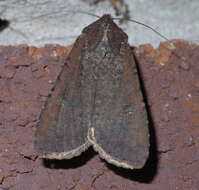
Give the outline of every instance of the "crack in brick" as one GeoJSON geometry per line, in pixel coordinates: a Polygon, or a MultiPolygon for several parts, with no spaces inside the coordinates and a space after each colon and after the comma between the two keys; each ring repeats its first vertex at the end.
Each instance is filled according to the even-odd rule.
{"type": "Polygon", "coordinates": [[[25,171],[22,172],[17,170],[16,172],[17,174],[21,174],[21,175],[33,172],[33,169],[25,171]]]}
{"type": "Polygon", "coordinates": [[[95,176],[93,180],[92,179],[91,187],[94,188],[94,184],[99,178],[105,174],[105,170],[102,171],[102,172],[95,176]]]}
{"type": "Polygon", "coordinates": [[[171,149],[167,149],[165,150],[158,150],[159,155],[160,154],[164,154],[175,150],[171,149]]]}
{"type": "Polygon", "coordinates": [[[19,155],[20,155],[25,159],[35,162],[37,160],[38,156],[39,155],[35,155],[27,156],[22,153],[19,153],[19,155]]]}
{"type": "Polygon", "coordinates": [[[199,162],[199,158],[198,160],[193,160],[186,163],[185,165],[188,166],[196,163],[199,162]]]}
{"type": "Polygon", "coordinates": [[[16,177],[16,175],[10,174],[6,176],[3,176],[0,182],[0,185],[3,185],[4,181],[10,177],[16,177]]]}

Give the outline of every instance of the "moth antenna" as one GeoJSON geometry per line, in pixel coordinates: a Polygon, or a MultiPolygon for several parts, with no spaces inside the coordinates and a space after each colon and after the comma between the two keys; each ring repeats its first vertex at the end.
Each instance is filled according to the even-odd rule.
{"type": "MultiPolygon", "coordinates": [[[[156,30],[152,27],[148,25],[138,21],[131,19],[127,19],[128,21],[136,23],[141,25],[145,27],[150,29],[151,30],[162,38],[166,40],[167,41],[169,41],[169,39],[156,30]]],[[[113,18],[113,20],[122,20],[119,18],[113,18]]]]}
{"type": "MultiPolygon", "coordinates": [[[[169,41],[169,39],[156,30],[152,27],[148,25],[141,22],[137,21],[133,19],[128,19],[130,18],[126,19],[127,20],[131,22],[133,22],[143,26],[151,30],[162,38],[167,41],[169,41]]],[[[95,14],[84,11],[78,11],[78,13],[86,14],[92,16],[99,18],[100,18],[100,16],[96,15],[95,14]]],[[[119,20],[120,22],[121,18],[113,18],[113,20],[119,20]]]]}
{"type": "MultiPolygon", "coordinates": [[[[152,27],[148,25],[141,22],[137,21],[133,19],[127,19],[128,21],[136,23],[141,25],[151,30],[165,40],[169,43],[171,49],[175,49],[176,48],[174,44],[172,43],[174,42],[172,42],[166,37],[152,27]]],[[[182,57],[177,54],[173,52],[173,54],[177,57],[181,59],[181,58],[182,57]]],[[[121,20],[121,18],[113,18],[113,20],[121,20]]],[[[169,49],[167,47],[164,48],[169,49]]]]}
{"type": "Polygon", "coordinates": [[[84,11],[78,11],[75,13],[79,13],[88,15],[93,16],[99,18],[101,17],[97,15],[95,15],[95,14],[84,11]]]}
{"type": "MultiPolygon", "coordinates": [[[[130,18],[126,19],[127,20],[131,22],[133,22],[143,26],[151,30],[159,36],[165,40],[168,41],[171,46],[171,48],[173,48],[176,46],[171,42],[170,41],[170,40],[159,32],[152,27],[144,23],[137,21],[133,19],[128,19],[130,18]]],[[[77,13],[84,14],[92,16],[99,18],[101,17],[97,15],[95,15],[95,14],[84,11],[77,11],[79,12],[77,13]]],[[[119,20],[120,22],[121,18],[111,18],[114,20],[119,20]]]]}

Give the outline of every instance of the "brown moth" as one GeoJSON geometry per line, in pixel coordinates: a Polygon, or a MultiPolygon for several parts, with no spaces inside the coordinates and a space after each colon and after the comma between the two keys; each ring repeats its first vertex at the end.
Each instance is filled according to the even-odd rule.
{"type": "Polygon", "coordinates": [[[128,43],[128,37],[113,21],[110,15],[104,15],[95,22],[83,29],[82,33],[76,41],[73,48],[68,56],[62,71],[57,80],[53,89],[41,114],[39,125],[36,132],[35,143],[36,150],[40,153],[43,158],[54,159],[69,159],[79,155],[90,146],[93,146],[94,150],[98,152],[101,158],[105,159],[106,161],[119,167],[127,168],[131,169],[143,167],[148,157],[149,151],[149,136],[147,115],[141,90],[133,53],[128,43]]]}

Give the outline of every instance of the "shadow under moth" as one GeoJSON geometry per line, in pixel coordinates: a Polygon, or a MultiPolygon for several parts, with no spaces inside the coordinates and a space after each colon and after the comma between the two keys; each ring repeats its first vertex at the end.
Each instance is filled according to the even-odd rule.
{"type": "Polygon", "coordinates": [[[69,54],[61,72],[57,79],[54,87],[41,113],[39,124],[35,136],[35,148],[40,153],[41,157],[49,159],[69,159],[79,155],[90,146],[93,146],[94,150],[98,152],[101,158],[114,165],[125,168],[134,169],[143,167],[148,157],[149,151],[149,140],[148,121],[140,85],[133,53],[128,43],[128,37],[113,21],[110,15],[105,15],[82,30],[82,34],[77,39],[70,53],[69,54]]]}

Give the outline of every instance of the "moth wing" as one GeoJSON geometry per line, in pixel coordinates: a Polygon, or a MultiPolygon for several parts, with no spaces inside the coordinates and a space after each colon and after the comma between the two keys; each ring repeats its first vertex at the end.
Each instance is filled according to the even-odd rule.
{"type": "MultiPolygon", "coordinates": [[[[143,102],[143,98],[138,78],[138,76],[134,58],[130,49],[127,45],[123,56],[119,56],[111,55],[114,60],[114,67],[106,70],[106,73],[103,77],[103,82],[98,84],[98,90],[95,101],[96,102],[95,113],[93,116],[93,123],[92,128],[89,129],[89,140],[93,145],[94,149],[99,152],[100,156],[110,163],[123,168],[142,168],[147,159],[149,151],[149,140],[148,123],[146,110],[143,102]]],[[[111,65],[113,62],[111,62],[106,65],[111,65]]]]}
{"type": "Polygon", "coordinates": [[[83,113],[82,102],[79,84],[79,69],[81,50],[84,45],[84,39],[79,38],[75,44],[69,55],[61,73],[58,78],[52,91],[51,95],[48,99],[44,109],[43,109],[41,114],[40,119],[39,125],[36,131],[35,144],[37,151],[41,153],[43,158],[60,159],[68,159],[78,155],[90,146],[89,142],[87,140],[88,126],[85,122],[81,122],[81,118],[83,113]],[[78,43],[79,49],[77,46],[78,43]]]}

